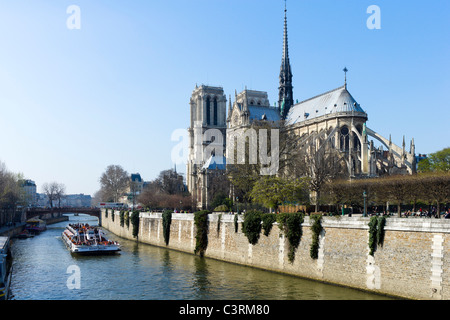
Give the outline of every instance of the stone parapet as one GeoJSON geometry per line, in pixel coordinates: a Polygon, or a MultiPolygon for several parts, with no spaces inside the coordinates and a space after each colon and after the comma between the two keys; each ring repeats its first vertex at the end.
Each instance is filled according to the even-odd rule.
{"type": "MultiPolygon", "coordinates": [[[[311,259],[310,254],[312,235],[309,217],[305,217],[302,227],[303,234],[293,262],[288,261],[288,242],[275,222],[269,236],[261,235],[257,245],[251,245],[241,229],[242,216],[238,216],[238,232],[235,231],[235,216],[227,213],[209,215],[208,247],[205,253],[206,257],[311,279],[387,295],[413,299],[450,299],[450,221],[442,219],[412,218],[388,218],[386,221],[384,243],[376,249],[373,257],[369,253],[369,217],[324,217],[322,221],[323,232],[319,236],[318,259],[311,259]]],[[[162,213],[141,213],[138,241],[152,245],[193,253],[196,245],[196,233],[193,214],[173,213],[172,218],[169,243],[166,247],[163,237],[162,213]]],[[[120,226],[118,211],[113,223],[110,212],[107,219],[102,211],[102,223],[104,227],[119,236],[133,240],[131,222],[129,228],[120,226]]]]}

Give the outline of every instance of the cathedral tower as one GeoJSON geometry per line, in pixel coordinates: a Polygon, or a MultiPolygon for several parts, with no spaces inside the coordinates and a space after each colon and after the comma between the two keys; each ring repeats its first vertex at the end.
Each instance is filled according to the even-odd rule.
{"type": "Polygon", "coordinates": [[[279,105],[280,114],[283,119],[285,119],[290,109],[293,105],[293,96],[292,75],[290,63],[289,59],[288,44],[287,21],[287,10],[285,5],[284,31],[283,50],[282,61],[280,71],[279,82],[280,80],[278,107],[279,105]]]}
{"type": "Polygon", "coordinates": [[[223,88],[210,86],[201,85],[196,87],[192,94],[190,101],[190,126],[188,130],[189,138],[189,150],[186,177],[188,190],[192,195],[195,202],[205,203],[205,187],[204,178],[201,173],[205,171],[205,165],[215,160],[220,165],[224,165],[221,155],[225,155],[226,133],[226,119],[227,100],[224,94],[223,88]]]}

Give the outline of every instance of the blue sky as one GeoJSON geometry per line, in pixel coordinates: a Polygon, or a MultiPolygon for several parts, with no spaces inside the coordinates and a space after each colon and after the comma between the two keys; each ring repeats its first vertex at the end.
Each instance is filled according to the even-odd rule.
{"type": "MultiPolygon", "coordinates": [[[[284,7],[283,0],[188,0],[145,1],[90,0],[0,0],[0,131],[0,159],[10,171],[23,173],[25,177],[36,181],[39,192],[45,182],[57,181],[66,185],[67,193],[92,194],[99,189],[98,178],[109,164],[118,164],[131,173],[139,172],[145,180],[153,180],[160,171],[174,167],[170,152],[179,143],[171,140],[172,132],[189,127],[189,98],[196,84],[206,84],[223,87],[227,96],[246,88],[267,91],[271,105],[277,100],[278,77],[281,60],[284,7]],[[69,30],[65,24],[70,15],[66,11],[71,4],[79,6],[81,14],[81,29],[69,30]]],[[[289,49],[294,79],[294,99],[303,100],[343,85],[343,67],[348,67],[348,89],[369,115],[368,126],[388,138],[390,133],[394,143],[401,145],[404,134],[409,148],[410,138],[415,139],[417,153],[431,153],[450,146],[449,122],[450,116],[448,94],[450,87],[450,0],[421,1],[389,0],[289,0],[288,6],[289,49]],[[365,23],[370,15],[366,11],[370,5],[378,5],[381,11],[381,30],[369,30],[365,23]]],[[[177,170],[184,172],[185,166],[178,163],[177,170]]]]}

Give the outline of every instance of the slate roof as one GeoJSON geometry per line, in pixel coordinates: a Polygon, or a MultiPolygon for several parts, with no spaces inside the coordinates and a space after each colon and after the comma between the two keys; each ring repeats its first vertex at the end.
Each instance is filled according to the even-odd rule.
{"type": "Polygon", "coordinates": [[[205,163],[202,168],[202,169],[215,170],[226,170],[226,157],[224,156],[217,156],[213,155],[215,156],[211,156],[205,163]]]}
{"type": "Polygon", "coordinates": [[[278,111],[278,108],[264,106],[260,106],[250,105],[248,107],[250,115],[250,121],[255,120],[262,120],[262,119],[265,114],[265,120],[270,121],[279,121],[281,117],[278,111]]]}
{"type": "Polygon", "coordinates": [[[293,124],[323,116],[327,114],[347,112],[353,114],[357,113],[367,116],[365,112],[348,91],[346,85],[327,92],[309,99],[296,104],[291,109],[287,117],[287,124],[293,124]]]}

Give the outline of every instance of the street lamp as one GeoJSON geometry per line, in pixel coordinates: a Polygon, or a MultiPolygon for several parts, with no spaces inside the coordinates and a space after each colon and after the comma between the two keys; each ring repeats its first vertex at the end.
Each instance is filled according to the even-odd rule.
{"type": "Polygon", "coordinates": [[[364,211],[363,216],[366,217],[367,215],[367,206],[366,202],[367,194],[365,190],[364,190],[363,194],[364,204],[364,211]]]}

